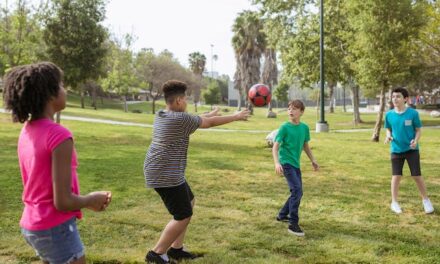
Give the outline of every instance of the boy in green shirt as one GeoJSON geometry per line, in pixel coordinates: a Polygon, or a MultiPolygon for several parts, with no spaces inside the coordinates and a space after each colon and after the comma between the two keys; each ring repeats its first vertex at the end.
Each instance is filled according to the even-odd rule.
{"type": "Polygon", "coordinates": [[[319,166],[314,158],[311,150],[308,144],[310,137],[309,127],[304,123],[299,121],[304,111],[305,107],[302,101],[298,100],[294,100],[288,103],[289,122],[282,124],[274,141],[272,152],[275,165],[275,170],[277,174],[284,174],[290,190],[290,195],[277,216],[277,221],[282,221],[289,222],[288,232],[298,236],[304,236],[304,233],[299,226],[299,219],[298,212],[301,199],[303,194],[302,189],[302,183],[300,165],[300,158],[303,149],[312,163],[314,170],[318,170],[319,166]]]}

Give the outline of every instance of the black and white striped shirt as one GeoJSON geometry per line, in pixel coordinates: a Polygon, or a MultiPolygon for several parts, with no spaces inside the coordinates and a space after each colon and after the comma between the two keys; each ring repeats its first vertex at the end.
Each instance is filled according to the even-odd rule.
{"type": "Polygon", "coordinates": [[[144,174],[147,187],[154,188],[170,187],[177,186],[185,182],[185,170],[187,162],[187,153],[189,142],[189,137],[200,125],[202,121],[201,117],[189,114],[185,112],[177,112],[161,110],[156,115],[153,127],[153,135],[151,144],[147,152],[144,164],[144,174]]]}

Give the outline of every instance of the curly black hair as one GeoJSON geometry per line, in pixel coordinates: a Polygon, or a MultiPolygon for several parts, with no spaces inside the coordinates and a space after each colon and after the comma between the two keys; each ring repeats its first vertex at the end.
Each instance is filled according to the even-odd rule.
{"type": "Polygon", "coordinates": [[[33,121],[42,117],[46,106],[50,99],[57,96],[62,83],[63,73],[59,67],[53,63],[49,62],[34,63],[36,64],[23,65],[12,68],[6,75],[4,79],[3,97],[5,109],[12,111],[12,116],[13,122],[18,122],[23,123],[26,121],[33,121]]]}

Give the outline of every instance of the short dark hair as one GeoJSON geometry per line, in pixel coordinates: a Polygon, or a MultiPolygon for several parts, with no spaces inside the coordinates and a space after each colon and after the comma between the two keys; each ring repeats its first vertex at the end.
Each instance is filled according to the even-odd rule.
{"type": "Polygon", "coordinates": [[[408,90],[403,87],[396,87],[398,88],[394,88],[392,91],[392,93],[400,93],[402,94],[404,98],[408,98],[409,97],[409,93],[408,90]]]}
{"type": "Polygon", "coordinates": [[[32,121],[41,118],[47,104],[51,98],[57,96],[62,82],[63,74],[62,70],[57,66],[50,62],[42,62],[33,64],[17,66],[11,69],[6,75],[4,79],[3,97],[5,109],[12,111],[12,117],[13,121],[23,123],[28,120],[32,121]]]}
{"type": "Polygon", "coordinates": [[[296,108],[302,110],[300,111],[304,111],[305,109],[304,103],[300,100],[296,99],[297,100],[293,100],[288,103],[289,108],[290,107],[292,106],[296,108]]]}
{"type": "Polygon", "coordinates": [[[185,93],[187,89],[187,84],[183,82],[176,80],[169,80],[164,83],[162,87],[162,92],[163,90],[165,100],[167,104],[171,104],[177,97],[185,96],[185,93]]]}

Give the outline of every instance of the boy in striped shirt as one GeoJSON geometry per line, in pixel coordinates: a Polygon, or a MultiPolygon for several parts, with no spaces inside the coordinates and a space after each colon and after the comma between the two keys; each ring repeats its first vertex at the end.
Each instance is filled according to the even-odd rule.
{"type": "Polygon", "coordinates": [[[185,93],[187,88],[185,83],[173,79],[164,83],[162,87],[166,103],[166,109],[158,111],[154,120],[152,141],[146,155],[144,166],[144,174],[147,187],[152,188],[159,194],[167,209],[173,217],[165,227],[155,247],[147,253],[145,260],[149,263],[170,263],[169,258],[176,260],[196,258],[196,256],[183,248],[183,242],[186,230],[193,213],[192,209],[194,205],[194,196],[185,178],[185,170],[187,162],[187,153],[189,142],[189,136],[199,128],[208,128],[240,120],[246,120],[250,113],[248,109],[231,115],[223,116],[218,116],[218,109],[206,114],[198,116],[186,113],[187,102],[185,93]]]}

